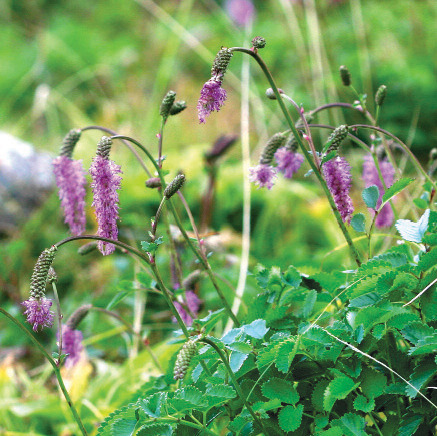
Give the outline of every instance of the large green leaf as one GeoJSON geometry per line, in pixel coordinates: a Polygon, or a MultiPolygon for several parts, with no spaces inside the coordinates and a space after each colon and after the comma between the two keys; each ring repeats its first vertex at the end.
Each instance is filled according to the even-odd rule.
{"type": "Polygon", "coordinates": [[[342,399],[346,398],[349,393],[359,386],[359,383],[355,383],[352,379],[346,376],[339,376],[330,382],[324,393],[324,398],[323,402],[324,410],[328,412],[331,410],[334,404],[338,399],[342,399]]]}
{"type": "Polygon", "coordinates": [[[379,189],[376,185],[372,185],[362,191],[362,197],[367,207],[372,209],[376,209],[377,203],[379,196],[379,189]]]}
{"type": "Polygon", "coordinates": [[[303,409],[303,405],[301,404],[296,407],[288,405],[283,408],[280,412],[278,416],[279,424],[282,430],[287,431],[285,432],[293,431],[297,430],[300,426],[302,421],[303,409]]]}
{"type": "Polygon", "coordinates": [[[283,379],[277,378],[273,378],[265,382],[262,386],[262,392],[264,396],[270,399],[279,399],[281,402],[291,404],[293,405],[298,402],[300,397],[292,383],[283,379]]]}
{"type": "Polygon", "coordinates": [[[262,339],[268,331],[270,329],[266,327],[266,321],[263,319],[258,319],[256,320],[255,320],[251,323],[242,327],[245,333],[250,336],[257,339],[262,339]]]}

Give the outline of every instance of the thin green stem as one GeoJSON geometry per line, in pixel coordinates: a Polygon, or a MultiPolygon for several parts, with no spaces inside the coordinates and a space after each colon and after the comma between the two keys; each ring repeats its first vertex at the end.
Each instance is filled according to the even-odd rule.
{"type": "Polygon", "coordinates": [[[231,368],[227,358],[226,357],[223,352],[214,342],[207,338],[202,338],[201,341],[209,345],[214,348],[217,353],[225,366],[228,373],[235,387],[240,398],[250,414],[253,418],[260,426],[263,430],[265,435],[269,434],[265,430],[262,420],[256,415],[251,406],[248,402],[242,390],[234,373],[231,368]]]}
{"type": "Polygon", "coordinates": [[[59,368],[57,364],[30,332],[26,328],[21,322],[16,319],[6,311],[0,307],[0,313],[2,313],[10,320],[18,326],[29,338],[33,343],[49,362],[53,369],[59,385],[66,401],[71,411],[73,416],[81,431],[82,435],[87,436],[88,434],[73,403],[64,384],[59,368]]]}
{"type": "Polygon", "coordinates": [[[240,47],[234,47],[230,50],[246,53],[253,57],[261,68],[274,92],[277,100],[289,126],[292,131],[301,150],[319,181],[325,193],[338,224],[350,248],[351,254],[358,266],[362,265],[358,253],[354,245],[350,235],[341,217],[337,207],[322,175],[313,159],[311,157],[303,144],[295,126],[292,118],[288,110],[272,76],[268,68],[260,56],[252,50],[240,47]]]}
{"type": "Polygon", "coordinates": [[[194,428],[213,436],[218,436],[218,434],[214,432],[209,429],[204,425],[199,425],[195,423],[179,418],[173,418],[170,417],[166,418],[160,418],[155,421],[159,423],[161,422],[178,423],[185,425],[189,427],[194,428]]]}
{"type": "Polygon", "coordinates": [[[57,366],[60,366],[61,361],[62,349],[62,320],[63,316],[61,310],[59,298],[55,281],[51,282],[55,298],[55,301],[57,309],[58,329],[58,357],[56,362],[57,366]]]}

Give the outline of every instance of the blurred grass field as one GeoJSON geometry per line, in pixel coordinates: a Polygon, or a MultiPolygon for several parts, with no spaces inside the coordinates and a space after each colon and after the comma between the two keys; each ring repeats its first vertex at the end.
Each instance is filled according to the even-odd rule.
{"type": "MultiPolygon", "coordinates": [[[[212,115],[205,125],[198,124],[196,106],[201,86],[208,79],[211,63],[220,46],[247,46],[252,36],[261,35],[268,41],[262,54],[281,88],[307,109],[332,101],[354,101],[354,96],[341,83],[337,73],[339,65],[349,66],[355,88],[368,94],[370,108],[378,85],[387,84],[388,93],[380,124],[407,142],[423,161],[434,144],[437,135],[436,26],[437,4],[434,0],[254,1],[256,13],[250,35],[231,20],[224,1],[202,0],[65,2],[1,0],[0,24],[0,128],[55,156],[64,135],[69,129],[98,124],[139,139],[156,153],[160,100],[169,89],[175,90],[179,99],[187,100],[188,109],[170,121],[165,134],[166,167],[174,174],[182,169],[189,180],[183,191],[198,221],[200,212],[200,199],[206,187],[203,154],[220,134],[240,134],[241,57],[235,54],[224,82],[229,97],[221,113],[212,115]]],[[[324,258],[324,254],[344,243],[317,186],[301,174],[290,183],[280,182],[272,192],[252,191],[252,233],[250,269],[258,262],[285,268],[291,263],[306,270],[310,259],[323,264],[324,270],[336,264],[348,265],[347,251],[341,249],[324,258]]],[[[8,435],[75,435],[75,426],[50,377],[50,370],[16,329],[0,318],[0,429],[8,435]]],[[[88,378],[72,373],[85,421],[97,423],[143,383],[154,369],[147,352],[113,321],[94,315],[83,326],[94,368],[86,361],[82,371],[96,375],[88,378]],[[110,382],[117,378],[129,387],[125,393],[122,385],[110,382]]],[[[30,217],[21,217],[13,231],[2,235],[0,242],[0,305],[22,319],[19,303],[27,297],[29,277],[36,258],[43,249],[68,235],[62,221],[57,195],[53,192],[30,217]]],[[[134,275],[136,266],[120,254],[103,259],[96,253],[84,258],[76,254],[77,246],[68,246],[59,253],[56,261],[63,311],[70,314],[78,305],[90,302],[103,308],[134,275]]],[[[210,261],[235,286],[238,279],[238,259],[241,249],[243,179],[239,141],[220,165],[212,230],[221,232],[224,252],[215,254],[210,261]]],[[[121,145],[115,145],[113,158],[123,166],[124,175],[121,199],[121,238],[141,241],[158,204],[157,197],[144,189],[145,174],[121,145]]],[[[252,159],[255,163],[268,136],[283,128],[275,102],[263,98],[267,83],[253,63],[250,87],[250,138],[252,159]]],[[[170,359],[169,346],[161,344],[173,327],[162,301],[149,295],[143,325],[162,365],[170,359]]],[[[85,133],[74,155],[89,165],[100,134],[85,133]]],[[[358,117],[338,110],[324,116],[326,124],[353,123],[358,117]]],[[[116,308],[128,318],[138,301],[133,292],[116,308]]],[[[219,300],[205,282],[201,295],[211,309],[219,307],[219,300]]],[[[361,157],[351,146],[348,151],[357,175],[361,172],[361,157]]],[[[50,330],[40,335],[47,348],[54,345],[54,334],[50,330]]],[[[96,228],[91,208],[87,209],[90,231],[96,228]]],[[[249,276],[248,292],[254,289],[249,276]]],[[[326,140],[327,134],[322,132],[319,139],[326,140]]]]}

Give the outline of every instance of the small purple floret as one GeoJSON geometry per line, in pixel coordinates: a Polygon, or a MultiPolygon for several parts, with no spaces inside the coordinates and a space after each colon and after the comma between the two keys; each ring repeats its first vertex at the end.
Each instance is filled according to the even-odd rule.
{"type": "MultiPolygon", "coordinates": [[[[93,201],[92,205],[95,209],[95,212],[98,225],[98,236],[118,240],[118,231],[117,224],[119,205],[119,197],[117,192],[120,188],[122,177],[120,176],[121,170],[120,166],[109,160],[97,155],[93,160],[89,172],[93,180],[91,186],[93,190],[93,201]]],[[[103,255],[110,255],[115,249],[114,244],[109,243],[102,241],[98,241],[98,247],[103,255]]]]}
{"type": "Polygon", "coordinates": [[[300,168],[304,160],[304,156],[298,153],[292,151],[286,147],[280,147],[276,152],[274,156],[277,163],[277,167],[279,171],[283,174],[285,178],[291,178],[300,168]]]}
{"type": "Polygon", "coordinates": [[[53,160],[54,173],[58,190],[59,197],[61,201],[61,205],[64,211],[65,222],[69,227],[72,234],[76,236],[82,234],[85,230],[86,223],[85,208],[86,181],[82,164],[82,160],[73,160],[66,156],[59,156],[53,160]]]}
{"type": "Polygon", "coordinates": [[[66,325],[62,325],[62,344],[63,350],[61,351],[65,354],[68,354],[65,361],[65,367],[72,367],[77,364],[80,359],[80,355],[83,349],[83,343],[82,345],[83,335],[80,330],[74,330],[66,325]]]}
{"type": "Polygon", "coordinates": [[[275,182],[275,178],[277,177],[277,173],[275,168],[269,165],[265,164],[260,164],[255,167],[249,168],[249,180],[260,188],[265,187],[270,190],[273,186],[275,182]]]}
{"type": "MultiPolygon", "coordinates": [[[[382,182],[380,178],[372,156],[367,154],[364,158],[363,167],[363,179],[366,188],[372,185],[376,185],[379,189],[380,195],[377,204],[378,209],[381,204],[383,195],[385,191],[382,182]]],[[[390,204],[386,204],[379,213],[375,221],[375,224],[377,228],[389,227],[393,224],[394,218],[393,211],[390,204]]],[[[389,187],[393,184],[395,171],[390,162],[385,158],[379,161],[380,170],[386,186],[389,187]]]]}
{"type": "MultiPolygon", "coordinates": [[[[200,300],[194,291],[185,291],[185,300],[184,302],[186,306],[193,315],[197,317],[200,305],[200,300]]],[[[193,322],[192,318],[187,312],[181,304],[175,301],[175,306],[182,319],[187,326],[191,326],[193,322]]]]}
{"type": "Polygon", "coordinates": [[[334,199],[334,201],[340,213],[343,222],[350,222],[354,209],[352,201],[349,195],[349,193],[351,186],[351,169],[349,163],[343,158],[338,156],[323,164],[323,173],[328,187],[334,199]]]}
{"type": "Polygon", "coordinates": [[[52,305],[52,300],[44,298],[38,299],[30,299],[23,302],[22,305],[26,307],[26,311],[24,313],[27,317],[27,322],[33,325],[33,330],[37,331],[39,327],[52,327],[53,323],[53,312],[49,310],[52,305]]]}
{"type": "Polygon", "coordinates": [[[200,97],[197,104],[199,123],[205,123],[206,118],[214,111],[219,111],[226,99],[227,95],[225,90],[221,86],[221,81],[214,78],[210,78],[204,85],[201,90],[200,97]]]}
{"type": "Polygon", "coordinates": [[[255,8],[251,0],[227,0],[225,6],[228,13],[232,19],[237,25],[242,27],[249,23],[253,19],[255,12],[255,8]]]}

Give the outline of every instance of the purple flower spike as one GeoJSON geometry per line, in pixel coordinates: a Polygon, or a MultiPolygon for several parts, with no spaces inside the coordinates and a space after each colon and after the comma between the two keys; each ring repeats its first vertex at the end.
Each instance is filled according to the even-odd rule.
{"type": "MultiPolygon", "coordinates": [[[[193,315],[197,317],[200,305],[200,300],[194,291],[185,291],[185,303],[189,310],[193,315]]],[[[191,326],[193,322],[192,318],[187,312],[181,304],[175,301],[175,306],[182,319],[187,326],[191,326]]]]}
{"type": "Polygon", "coordinates": [[[343,158],[338,156],[323,164],[323,173],[328,187],[334,199],[334,201],[340,213],[343,222],[350,222],[354,209],[352,201],[349,195],[349,193],[351,186],[351,169],[349,163],[343,158]]]}
{"type": "Polygon", "coordinates": [[[277,176],[276,169],[270,165],[264,164],[260,164],[255,167],[249,168],[249,178],[251,182],[258,186],[258,189],[265,186],[269,190],[273,187],[275,179],[277,176]]]}
{"type": "Polygon", "coordinates": [[[80,359],[80,355],[83,349],[83,343],[82,345],[83,335],[81,331],[72,329],[66,325],[62,325],[62,331],[63,353],[68,354],[68,355],[65,361],[65,366],[70,368],[77,364],[80,359]]]}
{"type": "MultiPolygon", "coordinates": [[[[367,154],[364,158],[363,167],[363,178],[366,188],[372,185],[376,185],[379,189],[380,195],[376,206],[379,207],[382,201],[382,197],[385,191],[382,182],[380,178],[372,156],[367,154]]],[[[390,204],[386,204],[381,210],[376,219],[375,224],[377,228],[390,227],[393,223],[394,219],[394,215],[390,204]]],[[[386,186],[389,187],[393,184],[395,171],[390,162],[385,158],[379,161],[379,163],[382,177],[386,186]]]]}
{"type": "Polygon", "coordinates": [[[26,307],[25,315],[27,315],[27,322],[33,325],[33,330],[37,331],[39,327],[52,327],[53,323],[53,312],[49,310],[53,301],[44,297],[40,299],[31,298],[22,303],[20,303],[26,307]]]}
{"type": "MultiPolygon", "coordinates": [[[[106,159],[100,155],[96,155],[93,160],[89,172],[93,180],[91,186],[93,190],[93,201],[92,205],[95,209],[95,212],[98,224],[98,230],[97,234],[102,237],[117,240],[118,236],[117,220],[119,217],[118,211],[119,207],[119,197],[117,192],[120,188],[122,177],[118,175],[121,171],[121,167],[112,161],[106,159]]],[[[98,247],[102,254],[107,255],[111,254],[115,249],[115,245],[102,241],[98,241],[98,247]]]]}
{"type": "Polygon", "coordinates": [[[227,95],[225,90],[221,86],[221,81],[215,78],[212,78],[206,82],[202,88],[198,102],[197,108],[198,110],[198,117],[200,123],[205,123],[206,118],[214,111],[219,111],[226,99],[227,95]]]}
{"type": "Polygon", "coordinates": [[[65,222],[69,227],[72,234],[76,236],[82,234],[85,230],[86,223],[85,208],[85,192],[86,181],[82,164],[82,160],[73,160],[64,155],[56,158],[53,161],[54,172],[59,192],[59,197],[61,201],[61,205],[64,211],[65,222]]]}
{"type": "Polygon", "coordinates": [[[286,147],[280,147],[276,152],[274,156],[278,165],[277,166],[278,170],[283,173],[285,178],[291,178],[300,168],[304,160],[304,156],[298,153],[296,153],[286,147]]]}

